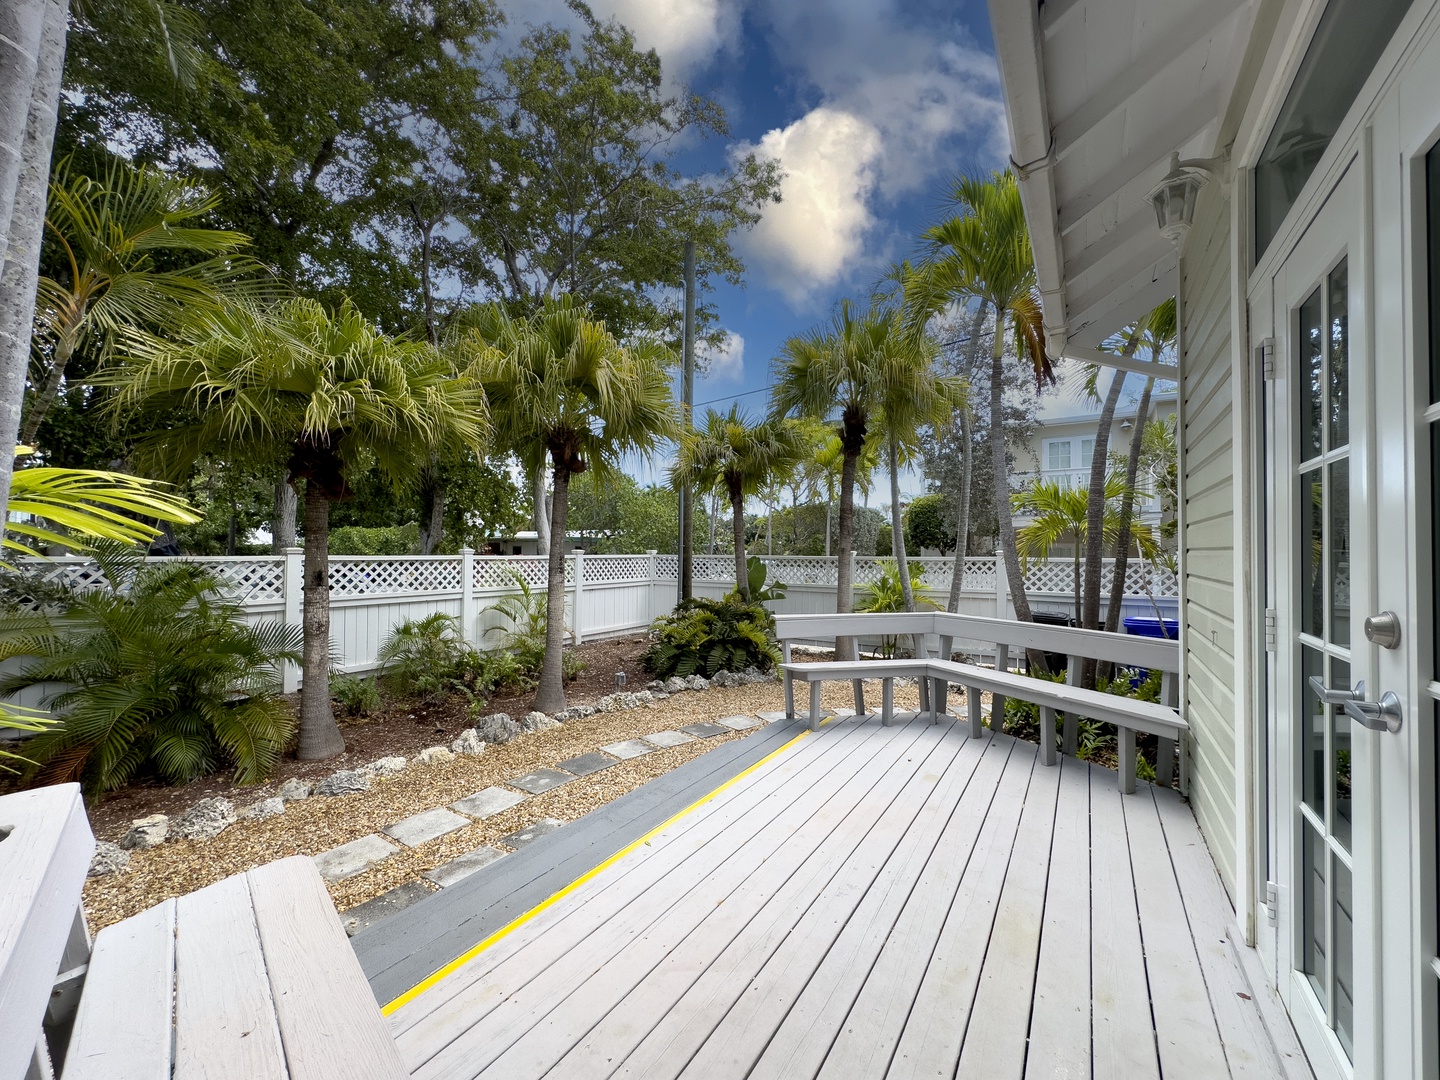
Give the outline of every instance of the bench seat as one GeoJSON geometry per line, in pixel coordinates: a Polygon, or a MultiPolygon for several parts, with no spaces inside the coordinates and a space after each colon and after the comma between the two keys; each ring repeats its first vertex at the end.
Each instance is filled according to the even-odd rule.
{"type": "Polygon", "coordinates": [[[96,937],[64,1069],[65,1080],[122,1080],[184,1076],[245,1080],[398,1080],[408,1074],[317,870],[309,858],[298,856],[274,862],[161,904],[102,930],[96,937]]]}
{"type": "MultiPolygon", "coordinates": [[[[893,679],[899,677],[926,678],[930,673],[929,662],[923,659],[901,659],[897,660],[829,661],[810,663],[782,663],[786,695],[787,716],[795,716],[793,683],[798,680],[810,684],[810,701],[809,724],[812,731],[818,727],[821,712],[820,695],[822,683],[832,681],[849,681],[855,684],[856,712],[864,713],[864,694],[859,684],[862,679],[881,679],[883,687],[881,717],[883,725],[889,726],[893,719],[893,679]]],[[[922,712],[929,711],[927,696],[922,693],[922,712]]]]}

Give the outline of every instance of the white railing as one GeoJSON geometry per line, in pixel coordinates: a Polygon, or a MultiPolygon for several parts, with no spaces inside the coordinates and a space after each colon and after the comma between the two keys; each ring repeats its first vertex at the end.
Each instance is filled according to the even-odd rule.
{"type": "MultiPolygon", "coordinates": [[[[502,620],[493,609],[500,598],[518,591],[518,580],[543,593],[547,583],[548,559],[542,556],[481,556],[468,551],[448,556],[331,556],[332,641],[346,671],[372,671],[381,645],[396,624],[440,612],[458,617],[467,640],[482,646],[497,646],[502,620]]],[[[672,554],[600,555],[577,552],[566,557],[565,620],[574,641],[641,630],[675,606],[679,559],[672,554]]],[[[272,619],[299,626],[303,611],[302,551],[296,548],[281,556],[192,558],[222,579],[228,593],[251,620],[272,619]]],[[[834,612],[838,561],[835,557],[763,556],[771,581],[786,584],[787,597],[770,605],[779,614],[834,612]]],[[[994,557],[967,558],[960,607],[961,614],[1013,618],[1005,574],[994,557]]],[[[1144,563],[1131,563],[1123,615],[1175,615],[1177,591],[1173,577],[1144,563]]],[[[1031,561],[1026,568],[1027,592],[1035,610],[1073,615],[1071,563],[1067,560],[1031,561]]],[[[719,598],[734,587],[734,558],[729,555],[696,555],[692,566],[695,595],[719,598]]],[[[103,582],[98,566],[86,558],[61,558],[27,565],[47,580],[79,588],[103,582]]],[[[943,606],[948,598],[954,558],[912,558],[931,597],[943,606]]],[[[877,581],[893,560],[856,556],[852,567],[856,602],[863,602],[866,585],[877,581]]],[[[298,685],[298,671],[288,671],[285,680],[290,689],[298,685]]],[[[1111,567],[1107,560],[1102,587],[1108,597],[1111,567]]]]}

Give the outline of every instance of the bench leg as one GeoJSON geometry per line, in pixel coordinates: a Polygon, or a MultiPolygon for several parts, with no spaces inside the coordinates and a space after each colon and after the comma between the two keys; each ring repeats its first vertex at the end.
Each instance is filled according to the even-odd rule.
{"type": "Polygon", "coordinates": [[[1185,733],[1181,732],[1178,737],[1176,747],[1178,761],[1179,789],[1182,796],[1189,798],[1189,787],[1187,765],[1187,738],[1185,733]]]}
{"type": "Polygon", "coordinates": [[[947,712],[948,682],[943,678],[937,678],[934,682],[934,689],[933,694],[935,702],[936,718],[938,722],[940,716],[947,712]]]}
{"type": "Polygon", "coordinates": [[[981,692],[977,687],[967,686],[965,690],[970,733],[970,738],[977,738],[981,737],[983,729],[981,692]]]}
{"type": "Polygon", "coordinates": [[[882,726],[888,727],[892,725],[894,716],[893,687],[893,678],[883,678],[882,683],[882,697],[881,714],[882,726]]]}
{"type": "Polygon", "coordinates": [[[1056,714],[1054,709],[1042,705],[1039,709],[1040,716],[1039,725],[1039,735],[1042,763],[1048,766],[1054,766],[1056,762],[1055,734],[1056,714]]]}
{"type": "Polygon", "coordinates": [[[919,713],[922,715],[929,713],[931,709],[930,681],[928,677],[922,676],[918,679],[919,709],[919,713]]]}
{"type": "Polygon", "coordinates": [[[1156,781],[1159,786],[1168,788],[1172,786],[1175,744],[1174,740],[1166,738],[1158,738],[1157,745],[1156,781]]]}
{"type": "MultiPolygon", "coordinates": [[[[1003,731],[1005,724],[1005,696],[992,693],[991,722],[992,731],[1003,731]]],[[[1002,672],[1008,671],[1009,663],[1009,650],[1008,645],[998,644],[997,649],[995,669],[1002,672]]]]}
{"type": "Polygon", "coordinates": [[[1067,756],[1076,757],[1078,753],[1078,714],[1068,712],[1064,714],[1063,725],[1062,753],[1067,756]]]}
{"type": "Polygon", "coordinates": [[[821,706],[821,693],[822,683],[817,680],[810,683],[810,707],[809,726],[811,731],[817,730],[820,722],[821,706]]]}
{"type": "Polygon", "coordinates": [[[1119,788],[1122,794],[1132,794],[1136,791],[1135,742],[1135,735],[1132,729],[1121,727],[1118,730],[1118,746],[1119,788]]]}
{"type": "Polygon", "coordinates": [[[784,675],[785,714],[787,719],[793,720],[795,716],[794,678],[792,673],[788,671],[784,675]]]}
{"type": "Polygon", "coordinates": [[[854,699],[854,707],[857,715],[865,715],[866,711],[863,683],[862,679],[853,679],[852,683],[854,699]]]}

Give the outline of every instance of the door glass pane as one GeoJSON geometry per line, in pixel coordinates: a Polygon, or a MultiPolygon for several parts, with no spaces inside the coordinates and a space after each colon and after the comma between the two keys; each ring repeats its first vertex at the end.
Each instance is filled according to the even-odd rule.
{"type": "Polygon", "coordinates": [[[1302,835],[1302,864],[1301,868],[1303,896],[1302,927],[1302,968],[1323,1007],[1328,1001],[1328,973],[1326,969],[1327,909],[1326,870],[1327,852],[1325,843],[1309,823],[1302,818],[1300,831],[1302,835]]]}
{"type": "Polygon", "coordinates": [[[1331,588],[1331,642],[1347,646],[1350,642],[1350,605],[1349,596],[1350,574],[1350,514],[1348,476],[1348,459],[1330,464],[1329,519],[1330,525],[1328,539],[1331,588]]]}
{"type": "Polygon", "coordinates": [[[1080,467],[1088,467],[1092,464],[1095,442],[1094,438],[1086,438],[1081,440],[1081,454],[1079,463],[1080,467]]]}
{"type": "Polygon", "coordinates": [[[1328,277],[1328,364],[1330,401],[1329,406],[1329,449],[1348,444],[1348,262],[1343,260],[1328,277]]]}
{"type": "Polygon", "coordinates": [[[1322,638],[1324,631],[1323,509],[1322,469],[1317,468],[1300,476],[1298,499],[1300,516],[1298,564],[1301,568],[1301,631],[1322,638]]]}
{"type": "Polygon", "coordinates": [[[1312,676],[1325,680],[1324,659],[1320,652],[1307,646],[1301,646],[1302,663],[1301,764],[1303,777],[1302,798],[1323,822],[1325,813],[1325,766],[1324,751],[1326,720],[1326,707],[1314,692],[1309,681],[1312,676]]]}
{"type": "Polygon", "coordinates": [[[1321,289],[1317,287],[1301,306],[1299,314],[1298,340],[1299,344],[1299,375],[1297,383],[1297,394],[1299,406],[1299,447],[1301,460],[1308,460],[1319,455],[1322,449],[1321,426],[1323,391],[1323,314],[1321,289]]]}
{"type": "Polygon", "coordinates": [[[1426,178],[1428,276],[1429,296],[1430,381],[1430,399],[1432,403],[1440,401],[1440,145],[1427,152],[1425,160],[1426,178]]]}
{"type": "Polygon", "coordinates": [[[1334,1025],[1337,1036],[1348,1054],[1352,1056],[1353,1006],[1353,893],[1351,872],[1338,857],[1333,859],[1334,889],[1333,929],[1334,933],[1333,949],[1334,963],[1334,1025]]]}
{"type": "MultiPolygon", "coordinates": [[[[1332,835],[1346,850],[1350,851],[1352,810],[1351,795],[1351,736],[1352,722],[1341,706],[1332,706],[1330,710],[1332,729],[1330,756],[1334,788],[1333,795],[1334,801],[1330,827],[1332,835]]],[[[1351,666],[1343,660],[1331,659],[1331,679],[1328,685],[1334,688],[1351,688],[1351,666]]]]}
{"type": "Polygon", "coordinates": [[[1068,469],[1070,465],[1070,440],[1057,440],[1048,443],[1048,463],[1047,468],[1051,470],[1059,470],[1068,469]]]}

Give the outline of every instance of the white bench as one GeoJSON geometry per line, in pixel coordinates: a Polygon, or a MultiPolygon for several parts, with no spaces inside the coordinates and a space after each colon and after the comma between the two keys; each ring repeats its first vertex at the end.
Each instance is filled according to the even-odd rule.
{"type": "Polygon", "coordinates": [[[77,936],[72,924],[94,845],[76,786],[68,785],[0,798],[0,827],[18,821],[0,848],[0,999],[0,1079],[21,1076],[33,1052],[30,1074],[44,1080],[63,1064],[63,1080],[161,1080],[174,1076],[203,1076],[210,1080],[398,1080],[408,1074],[313,861],[299,856],[280,860],[163,903],[101,930],[90,947],[81,919],[77,936]],[[56,828],[31,811],[36,806],[62,812],[56,828]],[[14,891],[11,881],[49,883],[14,891]]]}
{"type": "Polygon", "coordinates": [[[1125,793],[1135,791],[1135,732],[1142,731],[1158,737],[1156,781],[1168,786],[1172,779],[1172,762],[1178,757],[1180,789],[1188,791],[1187,746],[1188,725],[1175,710],[1179,653],[1177,642],[939,612],[844,615],[777,615],[777,636],[782,644],[787,716],[795,716],[793,683],[798,680],[810,683],[810,726],[819,724],[820,685],[826,681],[851,681],[854,688],[857,713],[865,713],[863,679],[882,679],[882,724],[893,719],[893,677],[920,678],[921,712],[937,722],[944,713],[947,688],[952,683],[965,687],[972,735],[980,735],[980,694],[992,694],[992,716],[1003,717],[1005,699],[1012,696],[1035,704],[1041,709],[1042,757],[1048,764],[1054,761],[1053,731],[1057,713],[1063,715],[1062,752],[1073,756],[1077,751],[1079,717],[1116,724],[1118,735],[1119,785],[1125,793]],[[792,642],[868,636],[906,636],[915,638],[917,657],[895,661],[835,661],[807,664],[792,662],[792,642]],[[1161,705],[1081,688],[1081,665],[1089,658],[1128,667],[1145,667],[1162,671],[1161,705]],[[1070,658],[1065,685],[1021,676],[1007,671],[1011,648],[1067,653],[1070,658]],[[995,669],[950,661],[956,640],[985,642],[995,646],[995,669]],[[925,635],[939,636],[939,656],[925,656],[925,635]]]}

